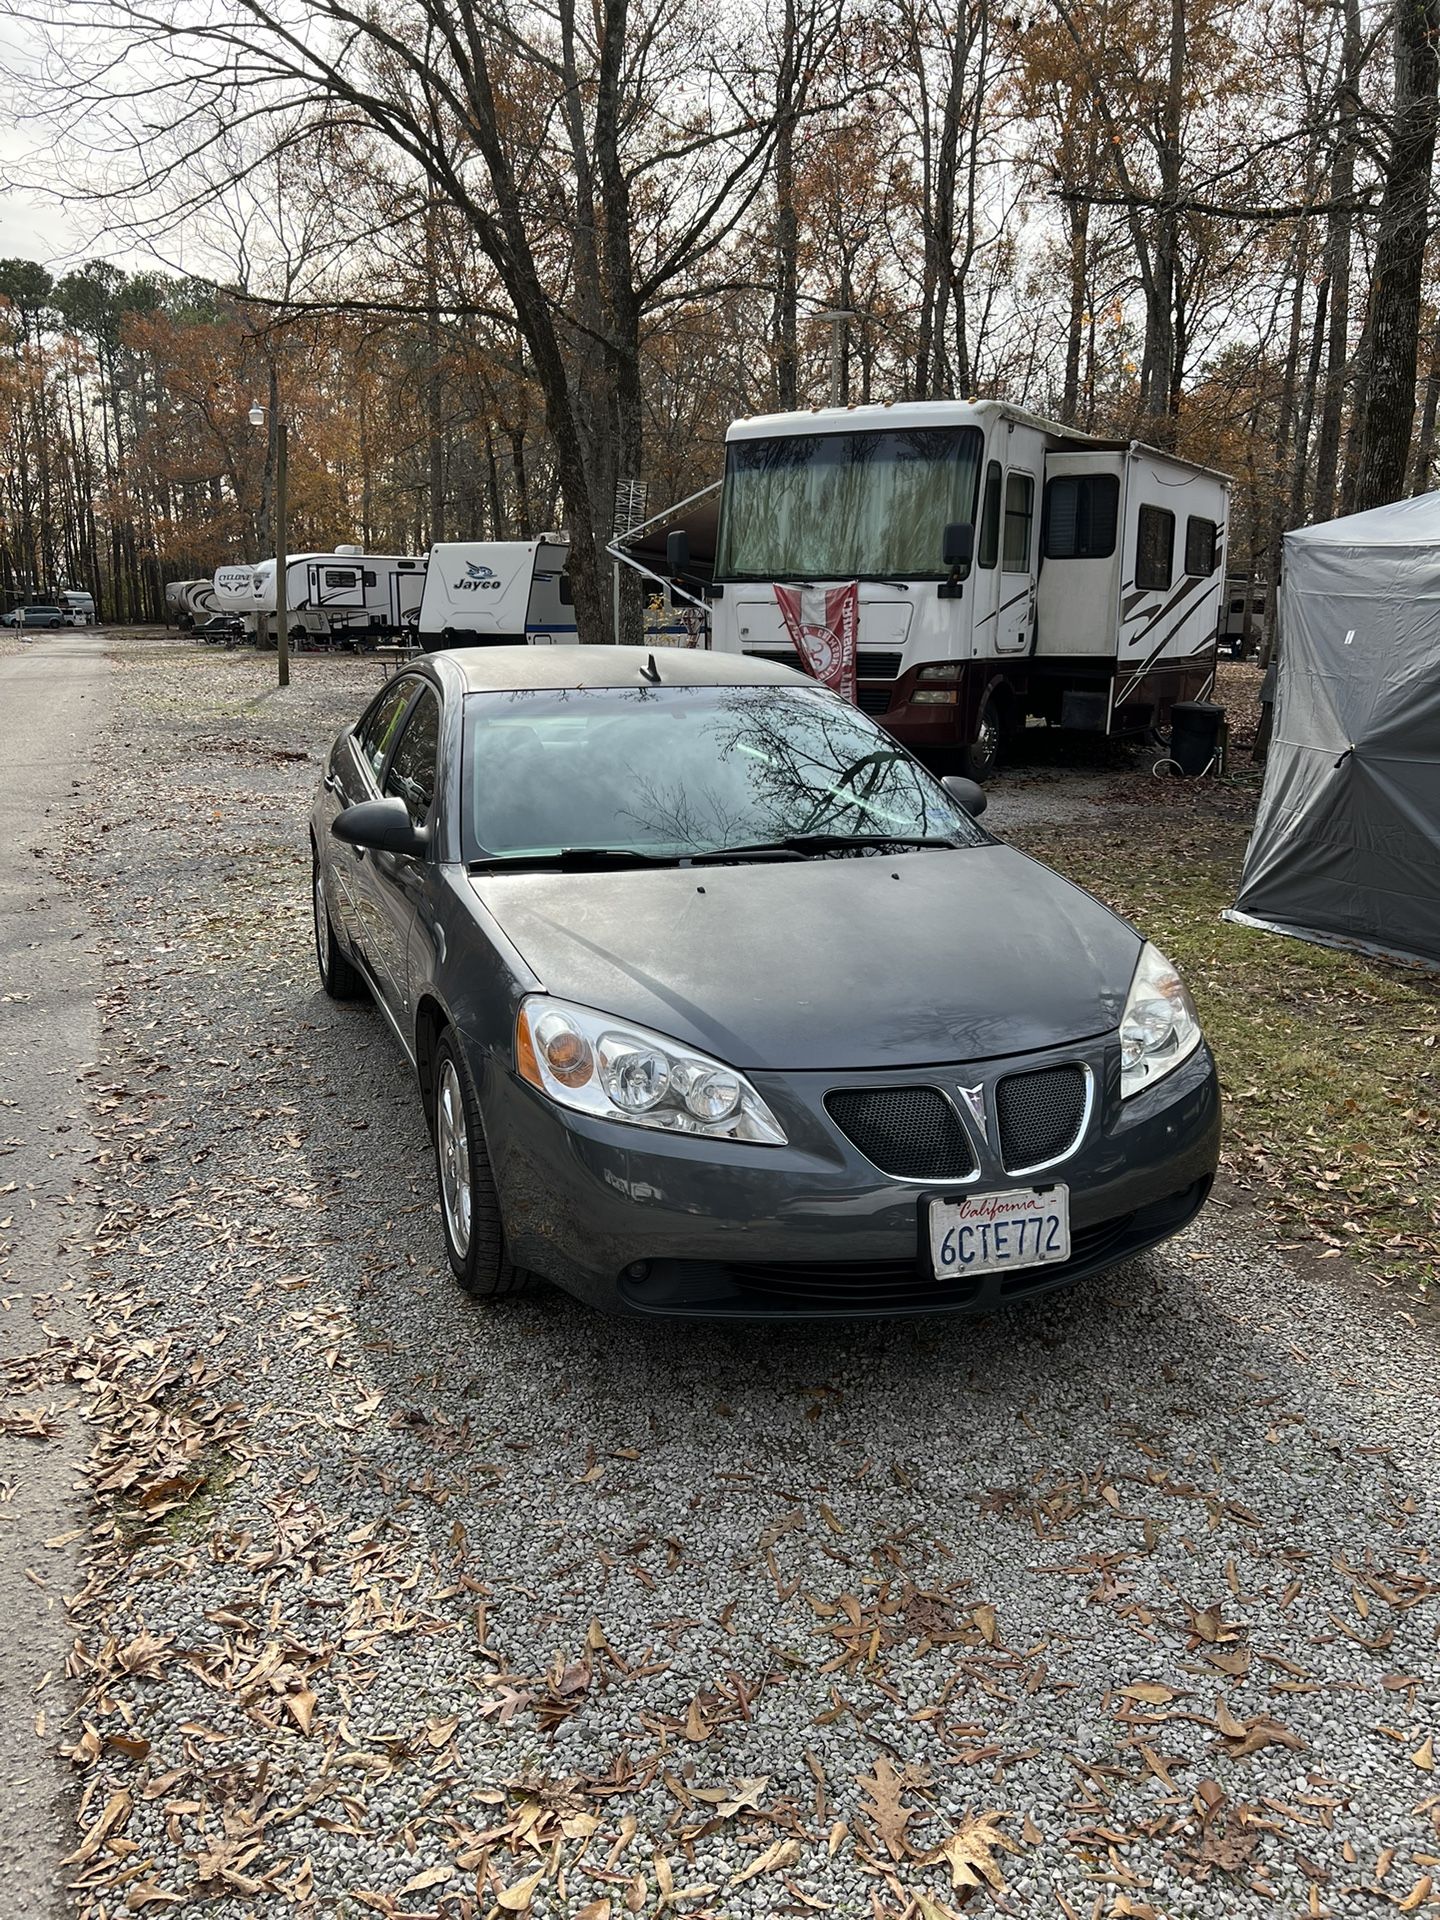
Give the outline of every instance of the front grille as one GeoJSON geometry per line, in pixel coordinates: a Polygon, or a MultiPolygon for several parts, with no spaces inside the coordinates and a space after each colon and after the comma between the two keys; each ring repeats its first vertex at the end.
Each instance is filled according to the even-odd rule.
{"type": "Polygon", "coordinates": [[[891,699],[890,689],[884,685],[871,686],[862,684],[857,689],[857,705],[861,711],[874,715],[879,715],[888,712],[891,699]]]}
{"type": "MultiPolygon", "coordinates": [[[[903,655],[900,651],[861,648],[857,652],[857,674],[860,679],[895,679],[899,677],[903,655]]],[[[793,650],[748,649],[748,656],[795,668],[801,668],[800,656],[793,650]]]]}
{"type": "Polygon", "coordinates": [[[1076,1146],[1084,1119],[1087,1089],[1085,1072],[1079,1065],[1067,1064],[1010,1076],[997,1083],[996,1102],[1002,1160],[1007,1172],[1017,1173],[1059,1158],[1076,1146]]]}
{"type": "Polygon", "coordinates": [[[977,1170],[969,1139],[954,1108],[934,1087],[906,1086],[889,1088],[833,1091],[826,1097],[826,1108],[840,1130],[872,1163],[888,1174],[914,1179],[965,1179],[977,1170]]]}

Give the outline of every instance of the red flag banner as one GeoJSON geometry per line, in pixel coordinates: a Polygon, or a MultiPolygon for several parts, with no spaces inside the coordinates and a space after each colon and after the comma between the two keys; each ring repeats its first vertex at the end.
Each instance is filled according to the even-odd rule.
{"type": "Polygon", "coordinates": [[[774,592],[789,637],[807,672],[854,703],[857,693],[858,582],[835,588],[775,586],[774,592]]]}

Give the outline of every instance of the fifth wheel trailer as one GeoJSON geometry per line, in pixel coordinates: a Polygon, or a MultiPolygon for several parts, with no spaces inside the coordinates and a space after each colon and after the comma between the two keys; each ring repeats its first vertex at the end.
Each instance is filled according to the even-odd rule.
{"type": "MultiPolygon", "coordinates": [[[[356,646],[413,633],[425,576],[425,560],[409,556],[370,554],[355,546],[340,546],[332,552],[290,555],[287,562],[287,603],[291,636],[356,646]]],[[[218,611],[241,616],[247,635],[254,638],[260,615],[274,616],[276,606],[274,558],[253,565],[243,564],[218,568],[213,584],[218,611]]]]}
{"type": "MultiPolygon", "coordinates": [[[[712,646],[796,663],[775,587],[859,584],[858,702],[899,739],[983,778],[995,764],[1007,732],[1034,718],[1059,726],[1109,734],[1138,734],[1166,723],[1173,703],[1201,695],[1213,680],[1229,495],[1228,477],[1137,441],[1096,439],[998,401],[932,401],[769,415],[731,424],[711,567],[697,566],[709,611],[712,646]]],[[[643,563],[664,550],[666,528],[684,520],[660,515],[630,552],[643,563]]]]}

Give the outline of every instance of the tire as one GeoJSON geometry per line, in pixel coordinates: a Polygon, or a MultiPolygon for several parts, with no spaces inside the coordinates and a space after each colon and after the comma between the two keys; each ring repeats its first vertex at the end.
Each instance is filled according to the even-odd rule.
{"type": "Polygon", "coordinates": [[[477,1298],[493,1298],[516,1292],[525,1278],[510,1262],[497,1193],[482,1132],[477,1094],[461,1046],[449,1029],[439,1038],[434,1059],[431,1126],[443,1236],[451,1268],[463,1289],[477,1298]]]}
{"type": "Polygon", "coordinates": [[[976,721],[975,736],[959,753],[959,770],[964,776],[981,783],[992,776],[1000,760],[1003,742],[1003,713],[993,690],[984,695],[976,721]]]}
{"type": "Polygon", "coordinates": [[[318,851],[312,841],[312,910],[317,967],[324,990],[332,1000],[349,1001],[360,998],[364,990],[363,978],[344,952],[336,938],[323,892],[318,851]]]}

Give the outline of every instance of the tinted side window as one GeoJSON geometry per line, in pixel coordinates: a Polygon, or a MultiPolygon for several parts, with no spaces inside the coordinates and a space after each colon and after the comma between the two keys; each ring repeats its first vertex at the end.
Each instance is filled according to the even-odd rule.
{"type": "Polygon", "coordinates": [[[1134,585],[1139,589],[1168,589],[1172,579],[1175,524],[1175,515],[1167,510],[1143,504],[1139,511],[1134,585]]]}
{"type": "Polygon", "coordinates": [[[378,784],[387,752],[393,742],[406,707],[415,689],[415,681],[411,678],[396,681],[382,694],[361,723],[356,735],[360,751],[378,784]]]}
{"type": "Polygon", "coordinates": [[[1026,572],[1029,567],[1033,510],[1034,483],[1031,475],[1011,471],[1006,481],[1002,570],[1008,572],[1026,572]]]}
{"type": "Polygon", "coordinates": [[[1187,519],[1185,554],[1185,573],[1191,576],[1209,576],[1215,571],[1217,554],[1217,526],[1213,520],[1190,515],[1187,519]]]}
{"type": "Polygon", "coordinates": [[[977,559],[980,568],[993,569],[998,560],[1002,477],[1000,464],[991,460],[986,471],[983,508],[977,559]]]}
{"type": "Polygon", "coordinates": [[[1046,491],[1044,553],[1050,558],[1109,557],[1115,549],[1118,516],[1119,480],[1115,474],[1060,476],[1049,481],[1046,491]]]}
{"type": "Polygon", "coordinates": [[[404,801],[413,826],[418,828],[424,825],[429,815],[435,788],[440,715],[439,699],[427,687],[421,694],[404,728],[391,758],[384,785],[385,795],[399,797],[404,801]]]}

